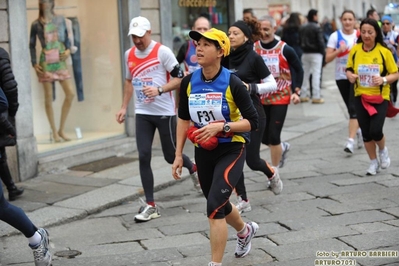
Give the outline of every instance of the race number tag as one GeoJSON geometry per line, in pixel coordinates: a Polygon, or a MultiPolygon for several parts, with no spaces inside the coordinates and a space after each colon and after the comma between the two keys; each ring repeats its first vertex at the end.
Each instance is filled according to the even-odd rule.
{"type": "Polygon", "coordinates": [[[346,69],[347,61],[347,57],[343,57],[345,58],[337,58],[336,65],[336,72],[340,74],[346,75],[346,69]]]}
{"type": "Polygon", "coordinates": [[[192,73],[196,70],[201,68],[201,66],[200,65],[194,66],[189,65],[188,68],[188,72],[191,73],[192,73]]]}
{"type": "Polygon", "coordinates": [[[276,78],[280,76],[279,61],[279,55],[277,54],[263,54],[262,57],[269,70],[273,76],[274,77],[276,78]]]}
{"type": "Polygon", "coordinates": [[[380,76],[380,68],[378,64],[360,64],[358,67],[358,74],[359,78],[360,86],[365,87],[376,87],[377,85],[373,83],[372,78],[374,76],[380,76]]]}
{"type": "Polygon", "coordinates": [[[133,78],[132,80],[132,84],[135,91],[136,99],[137,103],[146,103],[144,104],[150,103],[154,101],[154,99],[152,96],[151,98],[146,96],[143,92],[144,85],[145,86],[153,86],[153,82],[152,78],[133,78]]]}
{"type": "Polygon", "coordinates": [[[222,113],[222,101],[223,97],[222,93],[206,93],[202,94],[190,94],[189,101],[189,106],[190,114],[192,121],[196,123],[201,127],[213,122],[218,121],[223,121],[225,120],[222,113]]]}

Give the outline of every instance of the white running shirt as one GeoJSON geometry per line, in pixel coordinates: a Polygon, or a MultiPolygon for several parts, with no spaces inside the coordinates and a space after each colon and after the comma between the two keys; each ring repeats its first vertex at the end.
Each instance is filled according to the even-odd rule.
{"type": "MultiPolygon", "coordinates": [[[[130,73],[128,62],[129,55],[132,48],[128,49],[125,53],[125,65],[126,69],[125,78],[128,80],[133,80],[133,78],[150,78],[152,81],[152,86],[156,87],[165,85],[168,81],[167,77],[169,72],[171,72],[178,62],[173,53],[168,47],[161,45],[158,51],[158,59],[161,63],[157,65],[150,65],[146,71],[142,71],[139,77],[132,77],[132,73],[130,73]]],[[[173,91],[164,93],[160,96],[157,96],[149,100],[142,101],[138,91],[133,87],[135,98],[135,114],[158,115],[172,116],[176,115],[175,106],[175,102],[173,94],[173,91]]],[[[145,58],[150,54],[156,43],[155,41],[152,41],[148,47],[143,52],[138,49],[135,49],[135,56],[138,58],[145,58]]]]}

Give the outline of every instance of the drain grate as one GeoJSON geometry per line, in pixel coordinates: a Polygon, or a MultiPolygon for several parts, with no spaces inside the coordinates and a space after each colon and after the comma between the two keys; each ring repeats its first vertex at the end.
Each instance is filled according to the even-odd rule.
{"type": "Polygon", "coordinates": [[[136,161],[139,158],[123,157],[119,157],[113,156],[115,157],[111,157],[104,159],[99,160],[84,164],[76,166],[69,168],[70,170],[77,171],[82,171],[99,172],[110,168],[129,163],[136,161]]]}

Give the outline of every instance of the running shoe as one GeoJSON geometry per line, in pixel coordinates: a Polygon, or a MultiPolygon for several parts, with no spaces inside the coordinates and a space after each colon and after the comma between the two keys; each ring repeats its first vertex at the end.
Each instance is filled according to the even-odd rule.
{"type": "Polygon", "coordinates": [[[376,175],[380,170],[380,166],[378,162],[373,162],[373,161],[371,162],[366,174],[369,175],[376,175]]]}
{"type": "Polygon", "coordinates": [[[273,177],[270,180],[270,187],[272,191],[275,195],[277,195],[281,193],[283,189],[283,183],[280,178],[279,173],[279,172],[278,168],[274,167],[273,166],[274,173],[273,177]]]}
{"type": "Polygon", "coordinates": [[[359,149],[363,148],[364,144],[362,134],[360,129],[358,129],[356,134],[357,142],[357,148],[359,149]]]}
{"type": "Polygon", "coordinates": [[[251,248],[251,241],[256,234],[259,228],[258,224],[254,222],[249,222],[245,224],[247,226],[249,231],[247,235],[248,236],[246,236],[242,238],[237,235],[237,243],[235,253],[235,257],[238,258],[242,258],[244,257],[250,252],[251,248]]]}
{"type": "Polygon", "coordinates": [[[140,208],[139,212],[141,212],[134,217],[136,218],[134,218],[136,222],[144,222],[148,221],[152,219],[158,218],[161,216],[159,210],[157,206],[153,207],[153,206],[147,204],[146,206],[140,208]]]}
{"type": "Polygon", "coordinates": [[[238,210],[240,214],[244,212],[248,212],[252,210],[251,206],[248,199],[247,201],[243,200],[241,200],[243,199],[239,196],[238,195],[236,207],[238,210]]]}
{"type": "Polygon", "coordinates": [[[388,150],[386,146],[382,151],[379,151],[379,155],[380,161],[381,169],[387,169],[390,165],[390,159],[388,154],[388,150]]]}
{"type": "Polygon", "coordinates": [[[202,189],[201,188],[198,177],[197,168],[194,160],[192,160],[193,166],[193,168],[194,172],[190,174],[191,179],[193,183],[195,189],[198,193],[202,193],[202,189]]]}
{"type": "Polygon", "coordinates": [[[283,142],[281,143],[282,147],[282,154],[281,159],[279,163],[279,168],[282,168],[284,166],[286,157],[287,157],[287,154],[290,149],[290,144],[287,142],[283,142]]]}
{"type": "Polygon", "coordinates": [[[312,99],[312,104],[323,104],[324,103],[324,99],[322,98],[318,98],[320,99],[312,99]]]}
{"type": "Polygon", "coordinates": [[[202,190],[198,179],[198,175],[197,172],[193,172],[195,173],[190,174],[191,179],[193,183],[194,187],[198,193],[202,193],[202,190]]]}
{"type": "Polygon", "coordinates": [[[345,146],[344,151],[348,153],[353,154],[354,152],[354,145],[353,141],[349,140],[348,140],[345,146]]]}
{"type": "Polygon", "coordinates": [[[49,243],[49,236],[48,232],[44,229],[43,228],[39,228],[37,232],[42,236],[40,243],[36,246],[33,246],[29,245],[30,247],[33,251],[35,266],[51,266],[52,264],[52,256],[50,252],[48,247],[49,243]]]}

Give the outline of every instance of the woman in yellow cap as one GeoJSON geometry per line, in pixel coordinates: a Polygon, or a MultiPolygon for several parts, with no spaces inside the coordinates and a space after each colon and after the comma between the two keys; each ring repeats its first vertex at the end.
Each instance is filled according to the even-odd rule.
{"type": "Polygon", "coordinates": [[[256,130],[258,125],[258,116],[245,86],[240,79],[225,68],[221,66],[222,59],[230,53],[230,41],[226,34],[219,30],[213,28],[203,34],[193,30],[188,35],[197,42],[196,51],[198,62],[202,67],[184,78],[181,83],[179,107],[178,112],[176,157],[172,167],[172,174],[175,179],[180,179],[183,164],[182,153],[186,138],[189,137],[195,144],[195,157],[199,179],[203,193],[207,200],[207,214],[210,226],[211,259],[210,266],[222,265],[222,261],[228,234],[227,223],[237,230],[237,245],[235,253],[235,257],[245,257],[251,249],[251,241],[259,227],[255,222],[244,223],[236,207],[230,203],[230,197],[242,173],[245,160],[245,144],[247,140],[244,133],[252,130],[256,130]],[[210,147],[209,140],[217,138],[217,147],[210,147]],[[186,135],[192,121],[197,129],[190,130],[190,136],[186,135]]]}

